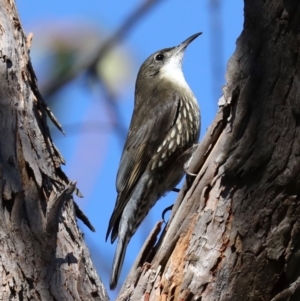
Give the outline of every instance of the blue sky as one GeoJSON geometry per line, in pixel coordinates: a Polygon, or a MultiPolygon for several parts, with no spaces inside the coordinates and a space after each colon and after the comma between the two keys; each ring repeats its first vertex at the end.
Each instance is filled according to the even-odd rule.
{"type": "MultiPolygon", "coordinates": [[[[202,116],[201,139],[216,114],[218,98],[222,95],[221,89],[224,84],[226,65],[235,48],[235,42],[241,32],[243,23],[243,2],[239,0],[222,0],[219,13],[214,12],[208,4],[214,1],[195,1],[164,0],[159,2],[130,32],[117,46],[130,66],[126,75],[127,79],[117,98],[124,127],[128,127],[132,113],[135,78],[139,67],[150,54],[160,49],[177,45],[191,35],[202,30],[203,35],[196,39],[187,49],[183,68],[186,79],[199,102],[202,116]]],[[[76,200],[96,228],[96,233],[92,233],[79,223],[91,252],[93,260],[100,276],[107,287],[115,246],[104,240],[107,226],[116,199],[115,179],[124,141],[109,127],[101,127],[100,124],[111,124],[111,113],[104,101],[101,92],[95,88],[91,88],[89,83],[79,78],[68,84],[56,97],[58,101],[55,112],[66,131],[66,138],[54,128],[52,132],[54,140],[67,162],[64,169],[69,178],[77,181],[84,198],[76,200]],[[76,131],[67,130],[76,127],[76,131]]],[[[32,57],[33,64],[40,82],[46,77],[47,56],[42,56],[47,46],[47,42],[51,41],[51,30],[75,37],[78,43],[88,44],[85,36],[90,27],[93,42],[103,41],[115,32],[127,16],[142,2],[137,0],[125,1],[110,1],[48,0],[43,1],[33,0],[29,1],[16,1],[25,33],[33,32],[32,57]],[[85,31],[81,32],[82,27],[85,31]]],[[[154,225],[161,217],[162,210],[174,202],[176,194],[171,192],[159,201],[137,232],[129,245],[119,284],[123,281],[145,238],[154,225]]],[[[113,299],[116,292],[108,292],[113,299]]],[[[83,55],[87,53],[88,45],[81,45],[86,46],[83,55]]]]}

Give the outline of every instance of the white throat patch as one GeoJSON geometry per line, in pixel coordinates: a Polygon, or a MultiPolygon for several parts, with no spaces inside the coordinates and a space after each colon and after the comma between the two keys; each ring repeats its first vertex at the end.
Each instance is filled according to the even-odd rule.
{"type": "Polygon", "coordinates": [[[160,73],[159,74],[160,78],[164,78],[169,80],[170,81],[175,83],[179,86],[183,88],[187,88],[189,91],[190,89],[184,77],[181,66],[181,58],[175,56],[170,58],[168,62],[160,69],[160,73]]]}

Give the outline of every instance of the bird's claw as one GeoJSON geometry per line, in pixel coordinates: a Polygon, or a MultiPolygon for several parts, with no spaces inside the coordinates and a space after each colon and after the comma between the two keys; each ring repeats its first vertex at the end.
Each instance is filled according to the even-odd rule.
{"type": "Polygon", "coordinates": [[[162,215],[163,222],[166,224],[165,218],[164,218],[166,213],[171,210],[172,210],[172,209],[174,205],[170,205],[172,206],[169,206],[163,210],[162,215]]]}

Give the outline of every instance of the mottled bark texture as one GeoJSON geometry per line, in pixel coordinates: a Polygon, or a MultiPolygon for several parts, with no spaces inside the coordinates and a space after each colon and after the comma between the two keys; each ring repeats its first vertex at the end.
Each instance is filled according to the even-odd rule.
{"type": "Polygon", "coordinates": [[[81,233],[76,224],[74,204],[72,198],[72,193],[76,190],[75,183],[70,182],[61,170],[62,158],[52,142],[46,122],[46,113],[59,126],[49,110],[44,104],[38,91],[35,77],[29,57],[30,38],[26,41],[13,0],[0,0],[0,199],[0,300],[107,300],[106,292],[95,271],[81,233]]]}
{"type": "MultiPolygon", "coordinates": [[[[300,301],[300,208],[299,204],[300,180],[300,6],[299,0],[245,0],[245,19],[243,32],[237,41],[236,50],[228,64],[226,81],[217,116],[194,155],[189,170],[198,174],[186,183],[176,202],[168,228],[154,253],[154,259],[148,258],[149,265],[139,268],[141,261],[137,261],[122,289],[119,299],[131,295],[134,301],[144,296],[150,300],[252,301],[265,300],[300,301]]],[[[149,245],[142,250],[147,253],[149,245]]]]}

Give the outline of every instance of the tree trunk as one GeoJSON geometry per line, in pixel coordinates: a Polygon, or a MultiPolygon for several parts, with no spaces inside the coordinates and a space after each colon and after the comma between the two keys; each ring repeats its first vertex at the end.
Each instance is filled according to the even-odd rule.
{"type": "Polygon", "coordinates": [[[35,77],[29,57],[30,36],[27,41],[21,26],[15,6],[14,1],[0,0],[0,78],[0,195],[1,199],[0,214],[0,300],[104,300],[108,299],[106,292],[95,271],[81,233],[76,225],[75,212],[79,209],[73,204],[72,193],[76,188],[74,183],[70,182],[60,169],[64,161],[52,142],[46,122],[46,113],[59,126],[54,117],[44,103],[38,91],[35,77]]]}
{"type": "MultiPolygon", "coordinates": [[[[119,299],[131,296],[132,300],[138,300],[144,296],[150,300],[157,300],[246,301],[250,300],[295,301],[300,299],[300,208],[299,203],[300,181],[300,45],[300,2],[296,0],[245,0],[245,18],[244,29],[237,42],[237,48],[228,64],[226,81],[216,118],[194,154],[189,170],[197,175],[194,179],[190,175],[175,204],[170,221],[164,235],[148,259],[151,264],[141,268],[151,243],[146,244],[121,290],[119,299]]],[[[154,232],[148,241],[153,241],[154,232]]]]}

